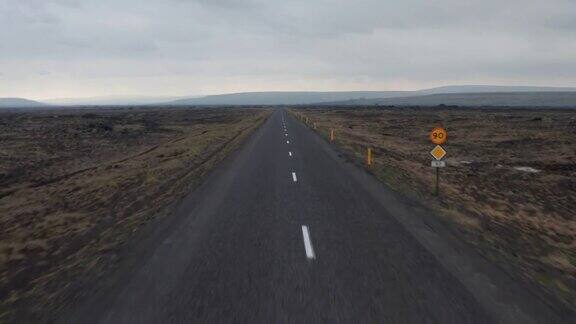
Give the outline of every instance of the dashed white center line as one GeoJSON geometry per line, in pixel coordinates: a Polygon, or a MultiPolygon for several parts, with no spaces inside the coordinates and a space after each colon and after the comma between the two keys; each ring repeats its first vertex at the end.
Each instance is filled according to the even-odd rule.
{"type": "Polygon", "coordinates": [[[315,259],[315,254],[312,245],[308,228],[308,227],[304,225],[303,224],[302,229],[304,244],[306,255],[308,259],[315,259]]]}
{"type": "Polygon", "coordinates": [[[292,177],[294,182],[297,182],[297,177],[295,172],[292,172],[292,177]]]}
{"type": "Polygon", "coordinates": [[[288,136],[288,134],[285,134],[285,136],[288,136]]]}
{"type": "Polygon", "coordinates": [[[289,152],[289,156],[291,157],[292,156],[292,152],[290,150],[289,152]]]}
{"type": "Polygon", "coordinates": [[[287,141],[285,142],[288,144],[291,142],[287,141]]]}

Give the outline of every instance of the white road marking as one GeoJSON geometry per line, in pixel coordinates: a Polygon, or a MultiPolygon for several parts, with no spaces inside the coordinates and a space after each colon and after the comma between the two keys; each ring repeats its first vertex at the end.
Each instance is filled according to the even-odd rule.
{"type": "Polygon", "coordinates": [[[291,142],[287,141],[285,142],[288,144],[291,142]]]}
{"type": "Polygon", "coordinates": [[[285,134],[285,136],[288,136],[288,134],[285,134]]]}
{"type": "Polygon", "coordinates": [[[289,156],[291,157],[292,156],[292,152],[289,151],[289,156]]]}
{"type": "Polygon", "coordinates": [[[306,255],[308,259],[315,259],[315,254],[312,245],[308,228],[308,227],[304,225],[303,224],[302,229],[304,244],[306,255]]]}
{"type": "Polygon", "coordinates": [[[294,182],[297,182],[297,177],[295,172],[292,172],[292,177],[294,182]]]}

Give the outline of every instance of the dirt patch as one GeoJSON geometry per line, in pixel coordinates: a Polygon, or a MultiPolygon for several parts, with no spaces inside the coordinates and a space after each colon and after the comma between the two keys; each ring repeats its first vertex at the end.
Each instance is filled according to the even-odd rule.
{"type": "Polygon", "coordinates": [[[328,136],[329,129],[335,129],[335,143],[358,160],[363,159],[367,147],[373,147],[375,162],[369,171],[396,190],[425,202],[455,224],[465,238],[477,245],[484,254],[504,265],[511,264],[525,277],[537,282],[565,302],[576,306],[576,151],[576,110],[518,109],[394,108],[309,108],[290,110],[295,114],[309,119],[309,123],[324,137],[328,136]],[[448,130],[448,142],[444,146],[447,151],[447,167],[441,170],[441,197],[433,197],[434,177],[429,153],[433,146],[426,137],[430,129],[441,124],[448,130]]]}
{"type": "Polygon", "coordinates": [[[105,275],[107,269],[117,261],[117,251],[138,229],[152,219],[169,215],[171,206],[190,190],[211,169],[266,119],[271,111],[260,109],[188,109],[127,108],[103,110],[53,110],[37,112],[0,112],[0,321],[12,322],[24,319],[35,323],[50,312],[56,312],[67,303],[67,292],[75,288],[70,285],[76,278],[105,275]]]}

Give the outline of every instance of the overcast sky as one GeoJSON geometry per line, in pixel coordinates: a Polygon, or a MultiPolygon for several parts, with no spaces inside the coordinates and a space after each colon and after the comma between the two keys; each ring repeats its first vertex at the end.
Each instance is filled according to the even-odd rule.
{"type": "Polygon", "coordinates": [[[112,95],[193,95],[248,91],[283,90],[406,90],[452,84],[491,84],[576,86],[576,0],[93,0],[0,0],[0,97],[23,97],[34,99],[112,95]]]}

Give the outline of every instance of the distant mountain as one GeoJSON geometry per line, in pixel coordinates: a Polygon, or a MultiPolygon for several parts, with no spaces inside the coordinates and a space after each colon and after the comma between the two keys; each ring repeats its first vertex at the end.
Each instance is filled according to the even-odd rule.
{"type": "Polygon", "coordinates": [[[99,97],[75,98],[65,98],[49,99],[44,101],[50,104],[68,106],[85,106],[100,105],[104,106],[125,105],[144,105],[162,103],[169,101],[173,101],[184,97],[168,96],[101,96],[99,97]]]}
{"type": "Polygon", "coordinates": [[[173,105],[293,105],[345,100],[358,99],[386,98],[410,95],[410,92],[402,91],[362,91],[340,92],[294,92],[288,91],[286,92],[251,92],[217,95],[213,95],[197,98],[188,98],[174,101],[167,103],[173,105]]]}
{"type": "MultiPolygon", "coordinates": [[[[508,86],[473,85],[464,85],[460,86],[448,86],[412,91],[341,91],[327,92],[309,91],[251,92],[191,97],[149,96],[110,96],[83,98],[70,98],[52,99],[43,101],[51,105],[75,106],[154,105],[215,105],[285,105],[320,104],[328,103],[332,104],[369,105],[436,105],[440,104],[453,105],[501,105],[518,106],[522,105],[561,106],[576,106],[572,98],[576,88],[562,87],[508,86]]],[[[40,107],[47,105],[43,103],[19,98],[0,98],[0,108],[13,107],[40,107]]]]}
{"type": "Polygon", "coordinates": [[[417,95],[436,94],[463,93],[498,93],[505,92],[509,93],[516,92],[576,92],[576,87],[550,87],[528,86],[504,86],[482,85],[457,85],[455,86],[446,86],[416,91],[417,95]]]}
{"type": "Polygon", "coordinates": [[[166,104],[173,105],[292,105],[325,103],[343,101],[358,100],[359,102],[380,99],[411,97],[436,94],[481,93],[505,93],[528,92],[576,92],[576,88],[560,87],[513,86],[468,85],[462,86],[447,86],[414,91],[347,91],[325,92],[298,92],[294,91],[276,92],[253,92],[226,94],[182,99],[169,102],[166,104]]]}
{"type": "Polygon", "coordinates": [[[0,108],[25,108],[42,107],[47,105],[36,101],[20,98],[0,98],[0,108]]]}
{"type": "Polygon", "coordinates": [[[571,107],[576,108],[576,91],[572,92],[565,91],[551,92],[523,92],[502,92],[480,93],[458,93],[436,94],[407,97],[368,99],[352,100],[328,103],[323,104],[338,105],[365,106],[383,105],[406,106],[432,106],[443,105],[466,106],[499,106],[522,107],[571,107]]]}

